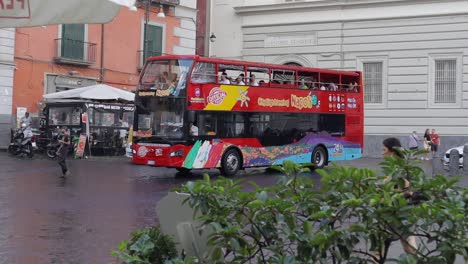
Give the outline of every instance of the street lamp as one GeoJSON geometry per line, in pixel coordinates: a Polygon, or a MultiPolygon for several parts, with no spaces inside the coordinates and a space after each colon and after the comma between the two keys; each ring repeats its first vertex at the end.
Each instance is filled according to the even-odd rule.
{"type": "Polygon", "coordinates": [[[214,43],[216,41],[216,37],[214,33],[211,33],[211,34],[209,38],[212,43],[214,43]]]}
{"type": "Polygon", "coordinates": [[[165,18],[165,16],[164,9],[162,5],[160,5],[159,11],[157,15],[157,17],[161,18],[165,18]]]}

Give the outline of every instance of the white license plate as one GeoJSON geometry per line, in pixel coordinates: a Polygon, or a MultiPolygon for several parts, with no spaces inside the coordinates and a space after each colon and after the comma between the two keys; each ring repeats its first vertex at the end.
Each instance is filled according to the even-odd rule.
{"type": "Polygon", "coordinates": [[[32,142],[32,147],[36,148],[37,146],[38,145],[34,142],[32,142]]]}
{"type": "Polygon", "coordinates": [[[147,161],[147,165],[155,165],[156,164],[155,161],[147,161]]]}

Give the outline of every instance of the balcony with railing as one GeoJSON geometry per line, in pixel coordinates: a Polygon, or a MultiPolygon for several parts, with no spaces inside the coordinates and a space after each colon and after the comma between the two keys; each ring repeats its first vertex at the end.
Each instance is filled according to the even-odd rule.
{"type": "Polygon", "coordinates": [[[96,62],[96,51],[97,51],[95,43],[86,42],[78,40],[68,39],[55,39],[55,46],[54,44],[55,51],[55,55],[54,59],[57,63],[70,64],[85,66],[90,66],[96,62]]]}
{"type": "Polygon", "coordinates": [[[147,58],[154,56],[161,56],[162,54],[161,52],[157,51],[146,51],[146,55],[144,50],[141,50],[137,51],[137,68],[139,72],[143,67],[145,63],[147,58]]]}

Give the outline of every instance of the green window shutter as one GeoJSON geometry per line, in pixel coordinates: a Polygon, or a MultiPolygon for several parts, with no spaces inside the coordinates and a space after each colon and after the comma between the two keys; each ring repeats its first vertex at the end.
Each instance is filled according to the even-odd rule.
{"type": "Polygon", "coordinates": [[[80,60],[84,60],[84,54],[85,24],[63,24],[62,27],[62,36],[61,51],[62,57],[67,58],[80,60]]]}
{"type": "Polygon", "coordinates": [[[150,25],[148,23],[147,28],[148,32],[147,33],[146,49],[146,53],[144,57],[144,62],[149,57],[162,55],[162,50],[163,28],[158,26],[150,25]]]}

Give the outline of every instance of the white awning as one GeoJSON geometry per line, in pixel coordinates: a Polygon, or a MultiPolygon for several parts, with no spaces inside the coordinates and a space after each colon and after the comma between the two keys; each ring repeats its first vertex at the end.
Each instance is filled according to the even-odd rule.
{"type": "Polygon", "coordinates": [[[100,100],[123,100],[133,102],[135,96],[133,93],[116,88],[103,84],[94,85],[80,88],[78,88],[69,90],[55,93],[47,94],[42,97],[47,100],[68,99],[77,99],[100,100]]]}
{"type": "Polygon", "coordinates": [[[121,6],[125,6],[130,8],[134,6],[136,0],[16,0],[12,1],[1,1],[0,8],[0,28],[32,27],[53,24],[78,24],[101,23],[106,23],[111,21],[119,11],[121,6]]]}

